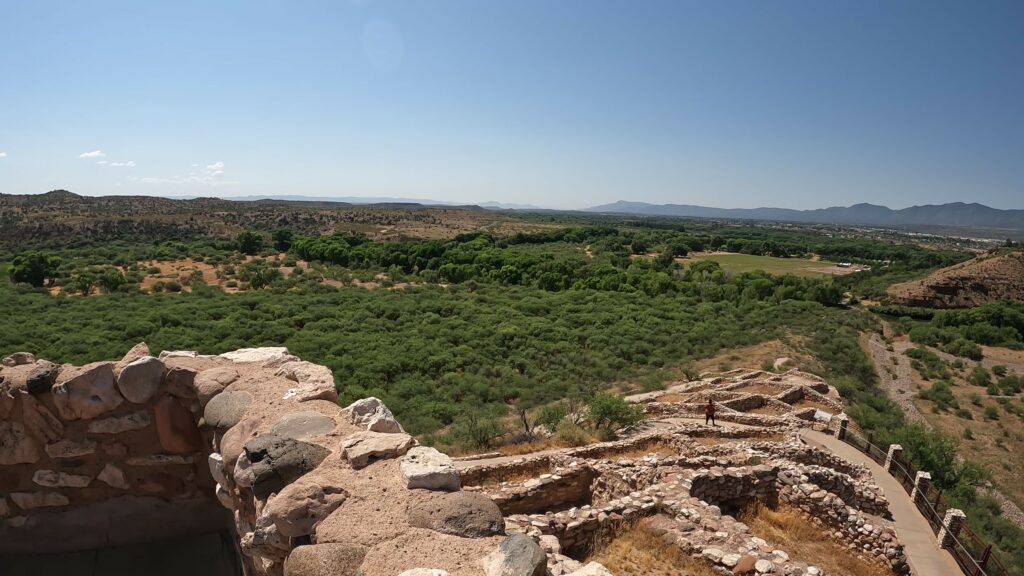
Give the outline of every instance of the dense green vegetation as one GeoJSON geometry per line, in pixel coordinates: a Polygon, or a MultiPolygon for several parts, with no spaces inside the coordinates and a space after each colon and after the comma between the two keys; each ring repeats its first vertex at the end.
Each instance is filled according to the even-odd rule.
{"type": "MultiPolygon", "coordinates": [[[[541,423],[567,444],[585,441],[588,433],[570,416],[573,406],[588,404],[597,430],[631,423],[638,414],[602,390],[614,383],[655,382],[670,369],[731,348],[799,334],[849,405],[848,413],[881,444],[899,441],[915,464],[930,471],[956,505],[966,508],[973,527],[997,543],[1008,564],[1024,565],[1024,538],[973,487],[983,472],[953,457],[955,440],[905,424],[901,411],[879,391],[873,366],[857,342],[858,333],[877,328],[871,314],[839,306],[844,290],[863,297],[879,294],[891,282],[966,258],[961,254],[787,227],[731,226],[677,221],[633,220],[615,225],[582,218],[577,227],[504,237],[475,233],[448,240],[374,242],[351,233],[305,238],[281,229],[272,234],[244,233],[238,237],[139,244],[116,242],[37,256],[48,266],[42,282],[15,270],[32,268],[25,257],[2,272],[23,284],[0,282],[0,354],[25,349],[55,361],[81,363],[118,356],[141,339],[155,350],[188,349],[217,353],[245,346],[285,345],[295,354],[333,369],[342,403],[372,394],[383,398],[409,430],[441,445],[488,446],[510,430],[505,415],[518,415],[524,432],[541,423]],[[710,260],[683,265],[675,258],[704,249],[788,258],[811,256],[871,264],[873,270],[834,279],[775,276],[762,272],[731,274],[710,260]],[[136,288],[145,261],[184,258],[230,267],[234,278],[257,290],[230,295],[195,278],[188,294],[170,282],[147,294],[136,288]],[[319,276],[374,275],[415,283],[402,290],[336,289],[318,282],[319,276]],[[289,267],[298,258],[314,262],[310,273],[283,278],[274,259],[283,250],[289,267]],[[51,295],[41,287],[49,278],[86,296],[51,295]],[[257,253],[269,258],[245,263],[242,253],[257,253]]],[[[970,356],[978,344],[1021,342],[1024,315],[1019,305],[995,305],[974,311],[922,315],[906,327],[925,343],[970,356]]],[[[1020,389],[1019,376],[997,374],[988,386],[1020,389]]],[[[941,383],[946,377],[923,352],[915,361],[941,383]]]]}
{"type": "Polygon", "coordinates": [[[912,341],[921,345],[933,346],[955,355],[977,360],[982,358],[982,345],[1024,349],[1024,303],[1007,301],[984,305],[964,310],[935,310],[894,306],[879,306],[871,308],[874,312],[897,317],[892,326],[900,333],[908,333],[912,341]]]}

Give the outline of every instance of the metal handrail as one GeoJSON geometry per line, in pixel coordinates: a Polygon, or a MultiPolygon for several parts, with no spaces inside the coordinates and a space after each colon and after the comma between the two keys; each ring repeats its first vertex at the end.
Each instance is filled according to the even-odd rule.
{"type": "MultiPolygon", "coordinates": [[[[1009,576],[1008,572],[995,555],[988,555],[980,563],[958,536],[948,533],[954,544],[948,547],[958,564],[967,576],[1009,576]]],[[[940,491],[935,492],[936,505],[932,504],[928,494],[923,494],[915,505],[927,520],[930,516],[939,527],[943,526],[943,514],[948,507],[940,491]],[[926,507],[930,514],[923,510],[921,504],[926,507]],[[944,508],[941,514],[936,506],[944,508]]],[[[848,427],[841,440],[865,453],[873,460],[878,461],[871,453],[872,448],[883,458],[882,463],[888,458],[888,447],[884,451],[865,437],[848,427]],[[863,449],[855,442],[854,437],[864,443],[863,449]]],[[[909,480],[912,488],[916,479],[917,470],[909,460],[905,461],[895,456],[891,461],[909,480]]],[[[965,520],[960,529],[968,532],[973,540],[984,548],[992,548],[970,529],[965,520]]],[[[886,470],[893,476],[899,478],[892,470],[886,470]]],[[[831,424],[824,429],[832,433],[831,424]]]]}

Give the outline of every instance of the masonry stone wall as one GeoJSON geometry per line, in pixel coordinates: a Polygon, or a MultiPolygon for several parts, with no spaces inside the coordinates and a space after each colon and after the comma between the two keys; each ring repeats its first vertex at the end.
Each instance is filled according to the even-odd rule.
{"type": "Polygon", "coordinates": [[[174,365],[173,359],[153,358],[145,347],[136,347],[120,362],[98,362],[81,367],[56,365],[23,355],[0,371],[0,497],[3,520],[0,526],[0,553],[55,552],[112,543],[127,544],[153,537],[222,529],[231,525],[230,514],[218,505],[204,450],[212,435],[200,431],[201,407],[192,386],[196,371],[174,365]]]}

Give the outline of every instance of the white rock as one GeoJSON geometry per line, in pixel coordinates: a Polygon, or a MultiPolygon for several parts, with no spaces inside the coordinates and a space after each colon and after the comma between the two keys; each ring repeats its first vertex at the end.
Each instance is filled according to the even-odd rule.
{"type": "Polygon", "coordinates": [[[431,490],[457,490],[461,487],[460,476],[450,457],[430,447],[419,446],[411,448],[402,459],[400,465],[401,474],[409,489],[421,488],[431,490]]]}
{"type": "Polygon", "coordinates": [[[329,368],[306,361],[290,361],[281,365],[275,374],[293,381],[299,385],[295,388],[289,389],[288,398],[295,397],[298,401],[303,402],[318,399],[324,399],[337,402],[337,392],[333,375],[329,368]]]}
{"type": "Polygon", "coordinates": [[[104,468],[96,478],[112,487],[122,489],[127,489],[129,486],[121,469],[111,463],[107,463],[104,468]]]}
{"type": "Polygon", "coordinates": [[[349,413],[353,424],[364,427],[367,431],[389,433],[403,433],[404,431],[391,412],[382,401],[375,397],[369,397],[357,401],[346,407],[345,411],[349,413]]]}
{"type": "Polygon", "coordinates": [[[17,506],[23,510],[30,510],[35,508],[64,506],[69,504],[69,500],[65,495],[55,492],[33,492],[31,493],[23,492],[10,493],[11,498],[17,506]]]}
{"type": "Polygon", "coordinates": [[[613,576],[613,574],[603,565],[597,562],[589,562],[581,568],[570,573],[568,576],[613,576]]]}
{"type": "Polygon", "coordinates": [[[164,360],[170,358],[195,358],[199,354],[195,351],[188,351],[180,350],[178,351],[162,351],[158,356],[160,360],[164,360]]]}
{"type": "Polygon", "coordinates": [[[770,560],[760,559],[755,564],[755,569],[759,574],[763,574],[770,573],[774,571],[774,565],[770,560]]]}
{"type": "Polygon", "coordinates": [[[417,568],[403,571],[399,576],[449,576],[449,572],[439,569],[417,568]]]}
{"type": "Polygon", "coordinates": [[[259,348],[245,348],[221,354],[220,357],[234,362],[245,363],[260,363],[266,365],[275,366],[283,364],[287,362],[298,360],[297,357],[290,355],[286,347],[261,347],[259,348]]]}
{"type": "Polygon", "coordinates": [[[208,455],[208,465],[212,477],[217,483],[222,485],[227,483],[224,471],[224,462],[221,454],[215,452],[208,455]]]}
{"type": "Polygon", "coordinates": [[[91,454],[95,453],[96,447],[96,442],[89,440],[85,440],[78,442],[66,439],[45,446],[46,453],[52,458],[72,458],[91,454]]]}
{"type": "Polygon", "coordinates": [[[215,489],[215,493],[222,506],[229,510],[234,510],[234,503],[230,494],[222,485],[218,483],[215,489]]]}
{"type": "Polygon", "coordinates": [[[66,487],[83,488],[89,485],[92,479],[88,476],[71,474],[63,472],[51,470],[37,470],[33,476],[33,482],[41,486],[48,487],[66,487]]]}

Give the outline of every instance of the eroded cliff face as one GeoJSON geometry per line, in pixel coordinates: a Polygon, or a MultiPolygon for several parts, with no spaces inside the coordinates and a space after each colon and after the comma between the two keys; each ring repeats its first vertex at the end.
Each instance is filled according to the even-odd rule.
{"type": "Polygon", "coordinates": [[[1024,252],[1016,251],[1012,252],[996,251],[937,271],[922,279],[909,281],[891,286],[887,291],[890,303],[907,306],[937,308],[966,308],[1006,300],[1024,301],[1024,252]]]}
{"type": "Polygon", "coordinates": [[[327,368],[299,360],[283,348],[246,349],[215,356],[166,351],[155,358],[142,343],[117,362],[59,366],[20,352],[5,359],[0,387],[0,554],[52,554],[115,545],[156,541],[231,528],[236,536],[242,569],[247,575],[394,575],[421,569],[413,574],[543,574],[547,558],[534,540],[521,535],[505,536],[505,522],[497,505],[487,495],[460,491],[460,477],[449,457],[415,442],[380,401],[370,397],[345,408],[337,405],[333,376],[327,368]]]}

